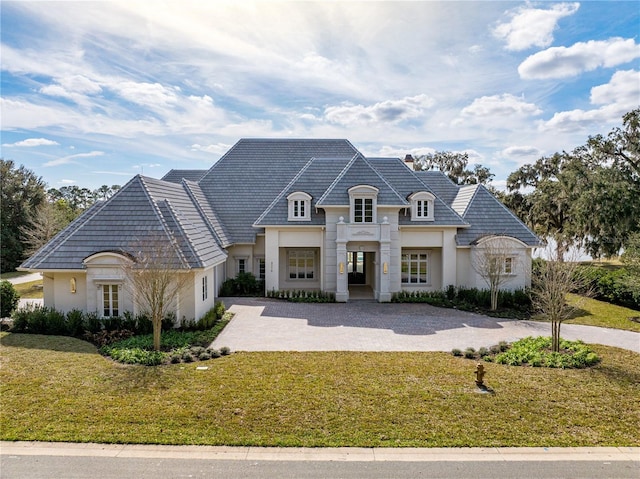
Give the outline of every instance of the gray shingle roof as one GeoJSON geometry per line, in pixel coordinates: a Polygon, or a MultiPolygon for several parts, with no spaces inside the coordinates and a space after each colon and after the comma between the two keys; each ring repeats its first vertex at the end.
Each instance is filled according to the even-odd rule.
{"type": "Polygon", "coordinates": [[[454,226],[463,227],[468,225],[457,213],[453,211],[449,204],[442,200],[431,185],[431,177],[423,175],[418,175],[412,170],[407,167],[402,160],[395,158],[370,158],[368,161],[404,198],[408,198],[411,194],[423,191],[430,192],[436,197],[434,201],[434,220],[426,222],[417,222],[411,220],[411,214],[401,214],[399,218],[399,224],[404,225],[417,225],[422,224],[438,226],[454,226]]]}
{"type": "Polygon", "coordinates": [[[207,172],[209,170],[196,170],[176,169],[172,169],[161,178],[161,180],[170,182],[175,183],[180,183],[185,180],[196,182],[200,180],[207,172]]]}
{"type": "MultiPolygon", "coordinates": [[[[468,245],[489,234],[508,235],[519,239],[530,246],[539,246],[540,240],[482,185],[460,187],[454,184],[442,173],[433,171],[413,172],[397,158],[364,158],[347,140],[273,139],[242,139],[205,173],[201,170],[171,170],[161,181],[137,175],[108,200],[94,205],[23,264],[22,268],[38,270],[81,269],[86,257],[101,251],[134,252],[134,246],[152,238],[163,237],[177,246],[176,257],[182,264],[197,268],[218,264],[227,257],[224,249],[236,243],[254,243],[259,226],[289,224],[287,197],[291,192],[302,191],[312,196],[311,221],[300,224],[322,225],[325,221],[323,206],[349,205],[348,189],[357,185],[369,185],[378,188],[378,205],[409,207],[408,196],[419,191],[434,193],[434,221],[424,224],[458,227],[457,240],[459,245],[468,245]],[[200,178],[197,183],[187,178],[200,178]]],[[[419,224],[401,213],[399,224],[419,224]]]]}
{"type": "Polygon", "coordinates": [[[198,184],[206,194],[209,204],[229,233],[229,240],[234,243],[253,243],[258,231],[252,226],[310,159],[315,158],[351,158],[359,152],[346,140],[332,139],[241,139],[219,161],[215,163],[198,184]]]}
{"type": "Polygon", "coordinates": [[[133,253],[142,245],[150,248],[162,238],[169,242],[171,237],[180,246],[177,255],[185,266],[199,268],[219,263],[227,256],[217,243],[213,235],[195,208],[183,186],[137,175],[108,200],[94,205],[34,255],[20,266],[24,269],[81,269],[85,258],[99,252],[114,251],[133,253]]]}
{"type": "Polygon", "coordinates": [[[482,185],[473,185],[473,187],[462,187],[466,196],[470,192],[474,192],[471,198],[463,199],[467,205],[463,217],[471,226],[467,229],[459,230],[456,238],[458,245],[470,245],[487,235],[502,235],[517,238],[529,246],[539,246],[541,243],[538,237],[532,232],[509,210],[482,185]]]}

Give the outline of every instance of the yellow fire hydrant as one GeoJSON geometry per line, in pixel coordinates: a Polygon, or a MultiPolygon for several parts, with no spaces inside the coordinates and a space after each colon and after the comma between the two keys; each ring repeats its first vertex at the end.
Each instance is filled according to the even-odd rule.
{"type": "Polygon", "coordinates": [[[484,367],[481,363],[478,363],[476,367],[475,373],[476,377],[476,385],[480,387],[484,385],[483,382],[483,378],[485,374],[484,367]]]}

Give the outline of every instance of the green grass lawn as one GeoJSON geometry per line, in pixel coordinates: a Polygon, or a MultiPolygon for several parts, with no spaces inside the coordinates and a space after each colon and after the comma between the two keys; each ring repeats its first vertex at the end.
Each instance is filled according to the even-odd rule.
{"type": "Polygon", "coordinates": [[[35,281],[19,284],[14,285],[15,290],[17,291],[21,299],[43,299],[43,280],[37,280],[35,281]]]}
{"type": "Polygon", "coordinates": [[[474,380],[475,362],[442,353],[369,353],[341,352],[295,353],[239,353],[206,362],[155,367],[125,366],[101,357],[92,345],[74,338],[3,333],[0,340],[0,392],[2,399],[0,439],[126,443],[282,446],[422,446],[640,446],[640,413],[640,354],[600,345],[594,348],[603,361],[593,369],[569,370],[531,368],[486,364],[485,382],[495,394],[477,394],[474,380]],[[207,371],[196,370],[196,366],[209,366],[207,371]]]}
{"type": "Polygon", "coordinates": [[[585,298],[575,295],[568,295],[568,299],[569,303],[576,305],[579,309],[574,318],[565,322],[568,324],[579,324],[619,329],[640,332],[640,323],[632,321],[628,318],[635,317],[640,317],[640,311],[636,311],[631,309],[592,299],[585,298]]]}

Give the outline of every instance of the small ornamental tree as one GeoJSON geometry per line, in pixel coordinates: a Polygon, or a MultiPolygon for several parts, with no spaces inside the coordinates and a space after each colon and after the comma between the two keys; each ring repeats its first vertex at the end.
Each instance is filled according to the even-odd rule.
{"type": "Polygon", "coordinates": [[[0,318],[10,317],[11,313],[15,310],[19,302],[19,295],[12,284],[8,281],[4,280],[0,282],[0,318]]]}
{"type": "Polygon", "coordinates": [[[472,257],[472,266],[478,275],[482,277],[489,287],[490,293],[490,309],[493,311],[497,310],[499,292],[505,284],[512,280],[518,269],[518,256],[514,254],[513,239],[503,236],[492,236],[481,239],[478,243],[472,257]]]}
{"type": "Polygon", "coordinates": [[[175,310],[178,305],[180,294],[188,285],[191,278],[190,268],[183,257],[175,239],[162,235],[155,238],[140,242],[135,249],[132,260],[124,265],[127,285],[131,292],[135,302],[142,312],[148,315],[153,325],[153,344],[155,350],[160,350],[162,321],[170,312],[175,310]]]}
{"type": "Polygon", "coordinates": [[[588,283],[577,261],[562,261],[548,251],[548,260],[541,261],[536,273],[532,279],[532,305],[540,314],[542,318],[551,322],[552,330],[552,351],[559,352],[560,346],[560,336],[561,324],[572,317],[575,311],[580,308],[580,304],[568,304],[567,299],[567,294],[573,291],[580,290],[583,297],[589,296],[588,283]]]}

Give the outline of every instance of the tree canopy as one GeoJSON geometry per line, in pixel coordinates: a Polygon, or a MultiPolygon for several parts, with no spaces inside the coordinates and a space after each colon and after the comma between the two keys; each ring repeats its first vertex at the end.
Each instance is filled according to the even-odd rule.
{"type": "Polygon", "coordinates": [[[478,164],[473,165],[472,169],[468,169],[469,158],[468,153],[460,153],[448,151],[436,151],[436,152],[421,156],[416,157],[414,161],[414,169],[419,171],[437,169],[444,173],[457,185],[482,184],[487,184],[494,176],[489,169],[478,164]]]}
{"type": "Polygon", "coordinates": [[[626,244],[631,234],[640,230],[640,159],[638,141],[640,134],[638,130],[640,109],[625,114],[622,128],[614,128],[607,137],[601,135],[590,137],[586,143],[570,152],[564,152],[541,158],[533,164],[524,165],[507,178],[508,193],[502,200],[541,237],[556,240],[557,254],[560,260],[571,245],[583,246],[594,257],[609,257],[617,255],[626,244]]]}
{"type": "Polygon", "coordinates": [[[1,250],[0,271],[5,272],[12,271],[18,266],[24,258],[25,248],[24,239],[21,232],[23,228],[28,226],[41,204],[46,200],[44,181],[30,170],[21,165],[18,169],[12,160],[0,159],[0,177],[2,186],[0,196],[1,250]]]}

